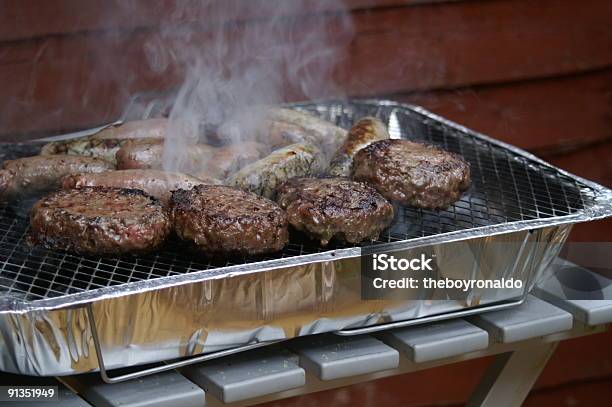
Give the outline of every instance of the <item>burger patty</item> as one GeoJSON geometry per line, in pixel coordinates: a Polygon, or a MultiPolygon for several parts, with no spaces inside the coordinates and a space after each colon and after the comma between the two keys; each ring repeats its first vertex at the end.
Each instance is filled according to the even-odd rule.
{"type": "Polygon", "coordinates": [[[38,201],[34,206],[30,214],[30,222],[31,226],[30,241],[35,244],[41,244],[49,248],[69,250],[87,254],[119,254],[133,252],[143,252],[159,247],[171,231],[171,226],[168,215],[158,200],[147,195],[140,190],[100,187],[84,187],[77,190],[65,190],[54,193],[38,201]]]}
{"type": "Polygon", "coordinates": [[[332,238],[351,243],[356,243],[366,240],[376,240],[382,230],[389,226],[393,219],[394,213],[393,206],[373,188],[365,183],[353,181],[343,178],[293,178],[282,185],[277,192],[277,201],[282,208],[286,210],[289,223],[296,229],[304,232],[320,241],[322,245],[327,245],[332,238]]]}
{"type": "Polygon", "coordinates": [[[463,192],[470,187],[470,171],[469,164],[460,156],[437,148],[432,146],[405,140],[390,139],[375,142],[364,148],[355,155],[352,174],[353,179],[370,183],[383,195],[387,198],[405,205],[410,205],[422,208],[439,209],[445,208],[458,200],[463,192]]]}
{"type": "Polygon", "coordinates": [[[173,192],[171,200],[171,214],[176,234],[182,239],[193,243],[197,248],[212,255],[226,253],[257,254],[280,251],[288,241],[288,225],[286,215],[282,209],[272,201],[253,193],[226,186],[216,185],[199,185],[190,190],[178,190],[173,192]]]}

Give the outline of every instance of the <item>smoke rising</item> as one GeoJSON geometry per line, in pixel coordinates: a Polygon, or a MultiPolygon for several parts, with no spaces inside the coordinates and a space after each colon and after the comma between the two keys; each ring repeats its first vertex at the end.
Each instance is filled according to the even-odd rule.
{"type": "Polygon", "coordinates": [[[164,149],[164,168],[169,171],[198,172],[207,164],[189,159],[193,146],[199,142],[212,142],[208,131],[216,128],[230,117],[240,117],[232,127],[232,142],[250,141],[260,124],[261,116],[254,114],[243,114],[257,106],[278,104],[288,100],[317,98],[325,94],[341,94],[333,79],[333,68],[343,56],[352,34],[352,25],[344,3],[338,0],[323,1],[294,0],[290,1],[212,1],[207,21],[212,21],[204,33],[170,26],[161,35],[172,39],[172,49],[166,49],[155,43],[149,44],[146,50],[147,59],[152,68],[162,70],[174,58],[184,69],[185,79],[179,89],[170,113],[170,123],[164,149]],[[258,16],[244,21],[236,20],[237,15],[258,16]]]}

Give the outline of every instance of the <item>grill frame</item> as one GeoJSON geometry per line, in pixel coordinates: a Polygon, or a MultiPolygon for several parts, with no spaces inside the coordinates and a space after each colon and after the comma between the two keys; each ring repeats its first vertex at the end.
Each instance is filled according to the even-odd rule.
{"type": "MultiPolygon", "coordinates": [[[[418,126],[429,126],[443,134],[443,142],[436,143],[443,148],[463,154],[472,164],[472,176],[474,185],[466,196],[449,210],[438,212],[403,208],[398,216],[421,221],[420,230],[424,233],[426,225],[434,230],[429,234],[419,233],[396,238],[394,229],[401,229],[409,223],[396,221],[375,248],[382,250],[395,250],[537,228],[594,220],[612,215],[612,191],[599,185],[563,171],[518,148],[490,138],[433,114],[419,107],[389,101],[366,100],[347,102],[334,101],[289,105],[294,108],[323,114],[338,115],[339,123],[346,127],[353,121],[351,116],[374,115],[387,119],[393,137],[398,130],[418,133],[418,126]],[[492,161],[496,179],[489,178],[481,161],[487,158],[478,154],[473,158],[466,149],[464,140],[449,146],[449,137],[459,140],[465,136],[473,142],[505,156],[509,167],[500,170],[501,162],[492,161]],[[573,201],[564,188],[560,189],[567,208],[566,212],[552,200],[551,187],[545,172],[579,187],[580,208],[572,208],[573,201]],[[472,222],[476,223],[474,214],[483,212],[473,211],[473,206],[483,207],[489,219],[493,216],[504,217],[502,222],[455,230],[450,229],[459,222],[467,201],[472,222]],[[508,205],[504,193],[512,195],[507,189],[501,189],[502,206],[496,208],[493,195],[483,194],[484,200],[477,194],[481,187],[499,188],[501,180],[508,180],[508,175],[515,190],[516,205],[508,205]],[[522,201],[518,185],[531,189],[536,216],[525,216],[528,201],[522,201]],[[550,216],[542,218],[538,195],[550,200],[550,216]],[[398,112],[422,119],[409,123],[400,123],[398,112]],[[532,179],[534,174],[542,177],[546,191],[543,195],[537,188],[538,183],[532,179]],[[508,220],[508,214],[518,206],[521,217],[508,220]],[[525,168],[526,180],[517,179],[516,168],[525,168]],[[474,204],[474,197],[482,201],[474,204]],[[505,169],[505,178],[499,175],[505,169]],[[479,168],[474,172],[474,162],[479,168]]],[[[25,230],[23,220],[14,219],[7,225],[7,210],[12,210],[5,207],[0,212],[0,289],[4,295],[0,300],[0,312],[19,313],[39,309],[56,309],[113,297],[215,278],[324,261],[361,256],[361,246],[339,246],[326,249],[320,248],[303,238],[294,239],[279,258],[240,259],[243,263],[229,263],[228,259],[204,263],[191,260],[183,261],[184,250],[173,250],[173,245],[167,245],[163,251],[144,257],[114,258],[88,257],[40,248],[25,248],[25,230]],[[54,283],[75,289],[79,292],[57,292],[57,296],[46,296],[53,293],[54,283]],[[14,253],[21,251],[29,252],[19,265],[14,253]],[[21,226],[17,241],[6,231],[21,226]],[[158,265],[164,265],[163,273],[155,274],[158,265]],[[28,262],[37,258],[41,260],[29,267],[28,262]],[[47,281],[48,287],[36,287],[43,281],[47,281]],[[48,290],[44,295],[35,293],[39,289],[48,290]],[[87,269],[96,271],[90,275],[82,272],[87,269]],[[17,282],[24,284],[26,288],[14,287],[17,282]],[[101,281],[117,283],[113,285],[102,284],[101,281]],[[12,288],[4,291],[8,281],[12,288]],[[311,250],[304,254],[306,245],[311,250]]]]}

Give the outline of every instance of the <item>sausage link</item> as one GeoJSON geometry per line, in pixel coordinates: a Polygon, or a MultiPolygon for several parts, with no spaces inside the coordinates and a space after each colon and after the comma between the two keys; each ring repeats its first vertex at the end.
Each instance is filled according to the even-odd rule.
{"type": "Polygon", "coordinates": [[[356,153],[361,149],[376,141],[390,138],[389,134],[386,127],[383,122],[376,118],[372,117],[364,117],[357,122],[351,129],[348,134],[347,138],[340,148],[333,157],[328,170],[329,175],[337,177],[346,177],[350,175],[351,171],[353,158],[356,153]]]}
{"type": "Polygon", "coordinates": [[[269,198],[273,198],[277,187],[292,177],[317,175],[323,171],[322,154],[319,149],[310,144],[304,143],[296,143],[274,151],[269,155],[243,168],[228,179],[227,184],[245,190],[250,191],[269,198]]]}
{"type": "Polygon", "coordinates": [[[0,172],[0,198],[4,200],[11,200],[57,189],[61,186],[61,179],[68,175],[78,173],[98,173],[113,170],[113,164],[98,158],[63,155],[54,155],[52,156],[35,156],[5,161],[0,172]]]}
{"type": "Polygon", "coordinates": [[[151,170],[134,169],[128,170],[111,171],[103,173],[70,175],[64,179],[62,185],[64,189],[79,189],[84,187],[97,186],[134,189],[139,189],[150,195],[160,199],[163,203],[167,203],[171,196],[172,190],[183,189],[188,190],[197,185],[206,184],[220,184],[220,181],[213,179],[199,179],[186,174],[173,172],[166,172],[158,170],[151,170]]]}

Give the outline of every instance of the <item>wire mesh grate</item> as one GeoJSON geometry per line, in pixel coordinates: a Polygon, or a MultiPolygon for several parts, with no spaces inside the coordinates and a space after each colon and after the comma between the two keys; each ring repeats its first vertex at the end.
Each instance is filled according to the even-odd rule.
{"type": "MultiPolygon", "coordinates": [[[[392,137],[409,139],[429,143],[462,155],[471,165],[472,186],[469,191],[449,209],[438,211],[396,206],[396,219],[374,244],[408,240],[443,233],[524,220],[549,218],[573,214],[583,209],[587,200],[594,198],[590,188],[559,172],[466,132],[459,131],[415,111],[399,107],[357,104],[305,105],[301,107],[348,128],[355,118],[373,114],[387,122],[392,137]]],[[[57,297],[96,289],[197,271],[274,259],[291,257],[348,247],[337,243],[324,248],[300,234],[292,232],[291,241],[283,251],[277,254],[253,258],[239,257],[208,259],[173,240],[167,243],[161,251],[147,255],[115,257],[82,256],[71,253],[29,246],[27,242],[28,220],[23,206],[18,208],[0,205],[0,293],[31,301],[57,297]]],[[[5,158],[11,153],[2,152],[5,158]]],[[[4,145],[5,150],[12,147],[4,145]]]]}

